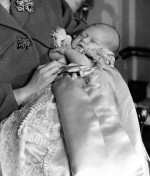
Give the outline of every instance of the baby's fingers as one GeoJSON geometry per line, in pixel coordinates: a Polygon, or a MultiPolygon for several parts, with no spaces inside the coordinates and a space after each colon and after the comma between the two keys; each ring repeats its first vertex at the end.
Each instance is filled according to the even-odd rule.
{"type": "Polygon", "coordinates": [[[51,52],[57,52],[63,55],[65,54],[66,50],[70,49],[68,48],[70,47],[60,47],[55,49],[51,52]]]}
{"type": "Polygon", "coordinates": [[[50,52],[49,54],[50,60],[54,60],[58,61],[63,55],[57,52],[50,52]]]}

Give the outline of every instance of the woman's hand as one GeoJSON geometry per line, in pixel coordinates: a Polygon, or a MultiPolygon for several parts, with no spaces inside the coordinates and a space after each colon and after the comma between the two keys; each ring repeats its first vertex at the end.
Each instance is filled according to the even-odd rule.
{"type": "Polygon", "coordinates": [[[31,94],[40,90],[47,86],[48,84],[52,83],[57,76],[59,71],[59,69],[63,67],[63,64],[60,63],[56,61],[53,61],[47,64],[43,65],[42,65],[37,68],[30,81],[25,87],[19,89],[13,90],[15,98],[19,106],[23,101],[24,99],[31,95],[31,94]]]}

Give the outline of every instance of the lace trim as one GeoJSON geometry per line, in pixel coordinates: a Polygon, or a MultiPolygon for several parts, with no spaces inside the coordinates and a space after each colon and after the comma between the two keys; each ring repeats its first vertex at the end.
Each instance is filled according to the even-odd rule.
{"type": "Polygon", "coordinates": [[[40,137],[36,136],[32,134],[24,134],[26,135],[22,136],[22,139],[28,142],[34,143],[35,144],[43,148],[49,149],[48,150],[48,151],[44,157],[43,160],[42,169],[43,167],[44,175],[47,176],[51,176],[53,173],[52,161],[56,153],[56,147],[51,141],[47,141],[44,139],[40,137]]]}
{"type": "Polygon", "coordinates": [[[52,144],[48,147],[48,151],[44,159],[43,168],[45,176],[52,176],[53,174],[52,161],[56,152],[56,148],[54,144],[52,146],[52,144]]]}
{"type": "MultiPolygon", "coordinates": [[[[53,172],[52,161],[56,153],[56,147],[52,142],[48,141],[45,140],[41,138],[34,135],[27,134],[25,135],[21,138],[25,140],[25,141],[33,143],[43,148],[46,148],[48,151],[44,157],[41,163],[41,168],[44,168],[43,169],[44,175],[47,176],[51,176],[53,172]]],[[[39,169],[40,169],[39,167],[38,167],[36,172],[38,172],[38,176],[40,171],[39,169]]],[[[31,162],[31,159],[29,159],[29,162],[31,162]]],[[[32,169],[33,170],[35,170],[33,166],[32,169]]]]}
{"type": "Polygon", "coordinates": [[[22,175],[23,176],[41,176],[45,175],[43,173],[43,157],[39,158],[39,160],[38,160],[30,155],[27,154],[25,159],[24,162],[25,163],[27,164],[22,165],[21,170],[19,172],[18,176],[22,175]],[[39,162],[40,160],[40,164],[39,162]]]}
{"type": "MultiPolygon", "coordinates": [[[[18,131],[18,135],[20,138],[23,134],[23,131],[25,127],[29,122],[30,120],[34,118],[37,112],[38,111],[39,111],[44,108],[44,107],[49,106],[50,109],[54,109],[56,108],[52,102],[53,96],[50,100],[49,97],[47,97],[47,98],[37,104],[34,105],[30,110],[28,114],[24,119],[19,127],[18,131]]],[[[57,126],[60,126],[58,123],[57,126]]],[[[52,127],[52,124],[51,125],[52,127]]]]}
{"type": "Polygon", "coordinates": [[[92,59],[93,61],[101,66],[106,65],[110,65],[108,66],[114,67],[115,60],[114,53],[111,51],[105,48],[101,47],[102,48],[93,48],[95,49],[91,48],[93,49],[87,48],[85,51],[85,55],[86,55],[92,59]]]}
{"type": "Polygon", "coordinates": [[[36,104],[33,100],[33,106],[30,108],[28,113],[24,119],[19,127],[18,132],[18,136],[25,141],[36,144],[37,145],[43,148],[46,148],[48,151],[44,157],[43,158],[42,162],[42,166],[37,167],[36,165],[30,169],[32,169],[32,171],[28,171],[28,167],[27,169],[27,173],[29,172],[33,172],[35,176],[36,176],[36,172],[38,172],[38,176],[40,172],[44,173],[45,176],[49,176],[53,174],[53,170],[52,161],[56,153],[56,146],[50,141],[60,137],[60,123],[56,123],[54,124],[53,118],[57,116],[57,110],[56,105],[52,102],[53,100],[53,96],[51,91],[51,87],[47,87],[41,91],[35,94],[34,94],[25,101],[32,101],[32,99],[37,99],[37,100],[36,104]],[[42,134],[43,134],[48,132],[48,139],[43,138],[42,134]],[[56,115],[52,113],[56,111],[56,115]],[[44,114],[43,115],[42,110],[44,110],[44,114]],[[47,110],[51,110],[48,113],[47,110]],[[38,98],[41,96],[41,99],[38,98]],[[38,114],[40,111],[40,115],[38,114]],[[41,169],[42,167],[42,171],[40,171],[41,169]]]}
{"type": "MultiPolygon", "coordinates": [[[[44,146],[43,147],[45,146],[45,149],[48,144],[47,141],[45,145],[44,143],[45,143],[43,139],[38,139],[40,138],[31,134],[26,134],[27,130],[27,126],[24,126],[21,131],[22,132],[17,132],[19,133],[18,136],[20,139],[23,139],[30,142],[35,143],[36,143],[36,144],[41,146],[41,144],[42,142],[44,146]]],[[[50,134],[49,139],[52,140],[56,139],[60,137],[60,124],[57,124],[53,127],[49,127],[51,128],[50,130],[50,134]]]]}
{"type": "Polygon", "coordinates": [[[34,176],[43,176],[43,174],[46,176],[51,176],[53,173],[53,165],[52,161],[57,151],[56,147],[52,140],[59,139],[61,134],[60,133],[60,125],[58,115],[57,109],[55,103],[52,102],[54,97],[51,91],[51,87],[50,86],[31,96],[26,100],[26,104],[22,107],[20,111],[14,112],[2,125],[2,129],[0,133],[0,157],[1,165],[4,171],[4,175],[19,176],[31,175],[34,176]],[[25,146],[27,141],[43,148],[47,149],[47,153],[40,157],[43,157],[36,162],[34,157],[27,154],[23,152],[19,157],[19,161],[16,163],[14,154],[17,153],[19,143],[20,144],[23,142],[25,146]],[[55,117],[57,119],[55,123],[54,121],[55,117]],[[42,135],[47,134],[44,136],[42,135]]]}
{"type": "Polygon", "coordinates": [[[41,95],[49,93],[50,94],[52,94],[52,88],[51,84],[47,85],[46,87],[39,91],[32,94],[28,97],[22,102],[21,107],[22,107],[29,102],[36,99],[41,95]]]}
{"type": "Polygon", "coordinates": [[[50,148],[52,144],[51,141],[48,141],[38,136],[36,136],[33,134],[25,134],[20,138],[23,139],[25,141],[36,144],[37,145],[44,148],[49,149],[49,146],[50,148]]]}
{"type": "Polygon", "coordinates": [[[20,113],[21,112],[17,111],[12,114],[11,115],[6,121],[3,125],[3,127],[0,134],[0,155],[1,167],[5,169],[3,169],[3,173],[4,175],[19,176],[17,175],[22,176],[22,174],[18,174],[19,170],[20,170],[20,166],[15,164],[13,155],[16,151],[16,145],[15,145],[18,141],[18,139],[16,135],[17,130],[20,123],[22,119],[18,118],[20,117],[20,113]],[[7,160],[7,164],[6,162],[7,160]],[[16,172],[17,170],[17,174],[16,172]]]}

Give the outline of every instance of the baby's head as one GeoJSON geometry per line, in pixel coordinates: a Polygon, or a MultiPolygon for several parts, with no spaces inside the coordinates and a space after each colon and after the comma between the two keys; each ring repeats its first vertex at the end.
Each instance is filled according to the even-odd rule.
{"type": "Polygon", "coordinates": [[[89,49],[96,48],[104,48],[108,49],[114,53],[116,53],[118,51],[120,44],[120,37],[116,29],[111,26],[107,24],[99,23],[95,24],[93,24],[88,27],[80,33],[81,34],[77,36],[74,42],[75,44],[76,45],[82,47],[84,49],[91,48],[89,49]]]}

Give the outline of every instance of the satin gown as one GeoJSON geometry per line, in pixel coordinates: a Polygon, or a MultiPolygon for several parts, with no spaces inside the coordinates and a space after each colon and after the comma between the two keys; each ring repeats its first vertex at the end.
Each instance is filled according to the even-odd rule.
{"type": "Polygon", "coordinates": [[[141,138],[140,130],[137,116],[134,104],[127,86],[118,71],[114,68],[104,64],[103,66],[97,66],[94,68],[90,68],[83,66],[76,66],[76,68],[71,67],[66,70],[63,75],[58,78],[54,84],[54,92],[66,141],[71,165],[71,169],[73,176],[148,176],[149,174],[147,159],[148,161],[149,159],[141,138]],[[74,75],[74,72],[79,72],[80,74],[74,75]]]}

